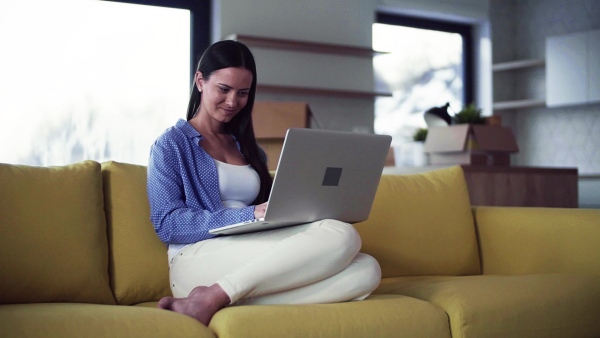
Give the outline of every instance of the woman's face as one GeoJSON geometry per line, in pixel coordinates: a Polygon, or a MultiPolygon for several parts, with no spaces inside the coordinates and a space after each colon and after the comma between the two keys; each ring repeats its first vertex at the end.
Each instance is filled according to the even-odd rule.
{"type": "Polygon", "coordinates": [[[215,71],[210,75],[208,79],[205,79],[200,72],[196,73],[195,81],[198,88],[201,92],[202,98],[199,114],[205,114],[209,117],[219,122],[226,123],[230,121],[240,110],[246,106],[253,78],[252,73],[248,70],[244,68],[231,67],[215,71]]]}

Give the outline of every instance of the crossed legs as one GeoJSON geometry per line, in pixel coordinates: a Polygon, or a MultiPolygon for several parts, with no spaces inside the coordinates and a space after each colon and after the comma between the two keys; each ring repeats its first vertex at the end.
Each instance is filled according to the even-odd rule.
{"type": "Polygon", "coordinates": [[[210,239],[185,247],[171,262],[171,286],[174,296],[181,298],[165,297],[159,303],[160,308],[173,310],[193,317],[206,324],[218,310],[230,304],[291,304],[339,302],[364,298],[379,285],[380,271],[378,263],[370,256],[358,253],[361,243],[357,231],[350,225],[332,219],[269,231],[210,239]]]}

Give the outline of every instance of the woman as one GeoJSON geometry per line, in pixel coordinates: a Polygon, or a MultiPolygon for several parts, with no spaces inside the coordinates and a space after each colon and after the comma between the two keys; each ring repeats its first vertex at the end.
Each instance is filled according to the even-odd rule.
{"type": "Polygon", "coordinates": [[[206,50],[198,65],[187,113],[187,121],[181,120],[159,137],[152,147],[148,169],[148,192],[152,221],[159,238],[168,245],[171,288],[174,296],[161,299],[158,306],[194,317],[206,325],[219,309],[232,304],[292,304],[337,302],[364,299],[379,285],[380,269],[376,259],[359,252],[361,244],[360,237],[351,225],[331,219],[280,229],[239,235],[215,237],[207,232],[213,228],[263,217],[266,209],[272,180],[266,164],[266,156],[256,143],[251,117],[256,88],[256,68],[253,56],[247,47],[239,42],[229,40],[215,43],[206,50]]]}

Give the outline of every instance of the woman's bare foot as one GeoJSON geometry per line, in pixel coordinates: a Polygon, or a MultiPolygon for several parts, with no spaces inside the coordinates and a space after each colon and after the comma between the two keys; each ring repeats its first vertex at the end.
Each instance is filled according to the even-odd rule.
{"type": "Polygon", "coordinates": [[[219,310],[229,304],[231,300],[218,284],[214,284],[208,287],[202,286],[194,288],[186,298],[163,297],[158,304],[159,308],[173,311],[187,315],[196,319],[205,325],[208,325],[213,315],[219,310]]]}

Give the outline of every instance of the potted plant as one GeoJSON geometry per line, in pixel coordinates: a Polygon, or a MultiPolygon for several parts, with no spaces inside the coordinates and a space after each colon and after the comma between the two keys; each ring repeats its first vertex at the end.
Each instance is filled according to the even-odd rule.
{"type": "Polygon", "coordinates": [[[413,141],[410,146],[410,153],[411,161],[413,166],[424,166],[428,164],[428,158],[424,151],[424,143],[427,136],[428,130],[424,128],[419,128],[414,131],[413,137],[413,141]]]}
{"type": "Polygon", "coordinates": [[[424,128],[418,128],[413,135],[413,141],[418,142],[424,142],[426,139],[428,130],[424,128]]]}
{"type": "Polygon", "coordinates": [[[454,115],[454,120],[456,124],[485,124],[486,122],[485,118],[481,116],[482,112],[482,109],[477,109],[473,102],[465,107],[458,113],[454,115]]]}

